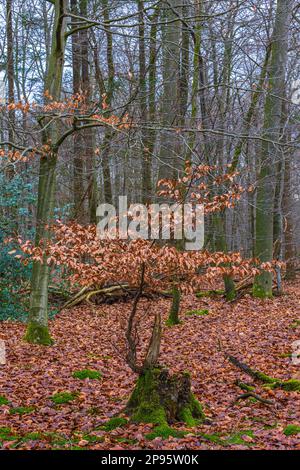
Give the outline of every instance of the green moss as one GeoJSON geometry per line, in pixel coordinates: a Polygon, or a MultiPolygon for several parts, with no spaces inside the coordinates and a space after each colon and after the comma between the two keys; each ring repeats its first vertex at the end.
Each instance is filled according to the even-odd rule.
{"type": "Polygon", "coordinates": [[[191,392],[189,403],[184,407],[182,409],[179,415],[179,419],[183,421],[188,427],[192,427],[196,426],[202,422],[204,421],[205,417],[202,406],[192,393],[191,392]]]}
{"type": "MultiPolygon", "coordinates": [[[[257,278],[255,284],[254,282],[252,293],[255,298],[265,299],[270,298],[272,298],[272,289],[264,288],[261,284],[259,278],[260,280],[260,276],[258,276],[258,280],[257,278]]],[[[270,273],[265,273],[268,274],[270,273]]]]}
{"type": "Polygon", "coordinates": [[[170,437],[181,438],[185,436],[186,432],[185,431],[177,430],[173,428],[166,424],[161,424],[163,425],[156,426],[153,430],[153,431],[145,435],[146,439],[151,440],[156,439],[154,438],[160,437],[163,439],[167,439],[170,437]]]}
{"type": "Polygon", "coordinates": [[[243,436],[247,436],[253,438],[254,438],[254,435],[252,430],[243,430],[243,431],[235,433],[229,436],[225,439],[224,443],[228,445],[246,445],[250,446],[255,444],[253,442],[249,442],[245,440],[244,440],[243,436]]]}
{"type": "Polygon", "coordinates": [[[300,380],[292,379],[282,382],[280,382],[279,387],[286,391],[299,391],[300,393],[300,380]]]}
{"type": "Polygon", "coordinates": [[[209,310],[207,309],[203,309],[201,310],[190,310],[186,312],[186,315],[192,316],[191,315],[205,316],[209,314],[209,310]]]}
{"type": "Polygon", "coordinates": [[[275,379],[259,371],[255,371],[256,376],[258,380],[260,380],[266,384],[274,385],[277,384],[278,380],[275,379]]]}
{"type": "Polygon", "coordinates": [[[7,427],[0,427],[0,442],[3,441],[12,440],[16,440],[17,438],[17,437],[16,433],[9,428],[7,427]]]}
{"type": "Polygon", "coordinates": [[[251,375],[262,382],[263,382],[264,386],[273,389],[280,388],[286,391],[300,391],[300,380],[295,379],[291,379],[284,381],[271,377],[259,371],[253,370],[251,370],[251,375]]]}
{"type": "Polygon", "coordinates": [[[300,381],[296,379],[290,379],[286,381],[279,381],[281,380],[270,378],[272,377],[265,376],[265,374],[261,374],[264,378],[263,382],[264,382],[266,387],[273,389],[279,388],[286,391],[291,391],[300,392],[300,381]]]}
{"type": "Polygon", "coordinates": [[[69,440],[64,436],[58,433],[52,432],[46,432],[48,433],[44,433],[43,435],[46,440],[50,441],[51,445],[56,446],[63,446],[69,442],[69,440]]]}
{"type": "Polygon", "coordinates": [[[89,433],[83,433],[85,434],[79,433],[74,433],[70,442],[77,444],[80,440],[82,440],[89,441],[87,442],[92,443],[103,442],[105,438],[103,437],[105,436],[98,436],[97,434],[89,433]]]}
{"type": "Polygon", "coordinates": [[[181,323],[178,316],[179,314],[180,301],[181,295],[180,290],[176,287],[175,286],[172,290],[172,303],[168,318],[165,325],[170,326],[177,325],[181,323]]]}
{"type": "Polygon", "coordinates": [[[68,403],[75,400],[77,398],[78,394],[78,392],[58,392],[50,397],[52,401],[56,404],[63,404],[68,403]]]}
{"type": "Polygon", "coordinates": [[[9,403],[8,399],[4,396],[2,395],[0,395],[0,406],[3,405],[8,405],[9,403]]]}
{"type": "Polygon", "coordinates": [[[31,406],[27,407],[22,407],[23,406],[19,407],[14,407],[9,410],[9,413],[12,414],[19,414],[21,415],[30,413],[34,411],[35,409],[35,408],[31,406]]]}
{"type": "Polygon", "coordinates": [[[126,438],[122,437],[117,437],[115,440],[118,442],[122,443],[129,444],[133,445],[137,443],[137,440],[135,439],[126,438]]]}
{"type": "Polygon", "coordinates": [[[132,420],[133,422],[144,423],[163,424],[167,422],[166,416],[165,412],[163,408],[160,404],[156,404],[157,408],[150,403],[148,404],[145,402],[140,405],[137,412],[132,416],[132,420]]]}
{"type": "Polygon", "coordinates": [[[72,375],[73,377],[81,380],[88,379],[100,379],[102,376],[103,375],[99,372],[95,370],[85,369],[82,370],[74,371],[72,375]]]}
{"type": "MultiPolygon", "coordinates": [[[[172,399],[172,392],[168,400],[168,393],[161,401],[158,390],[161,385],[160,381],[161,379],[164,387],[164,378],[159,377],[163,370],[158,368],[147,371],[138,378],[137,384],[132,394],[128,403],[127,408],[132,417],[132,420],[135,422],[156,424],[160,429],[169,429],[168,420],[171,416],[175,419],[184,422],[187,426],[191,427],[195,426],[204,420],[205,416],[201,405],[191,392],[187,399],[187,403],[179,410],[177,401],[172,399]]],[[[176,387],[177,376],[168,377],[166,384],[172,388],[173,384],[176,387]],[[172,383],[173,379],[176,382],[172,383]]],[[[185,374],[190,375],[187,371],[185,374]]]]}
{"type": "Polygon", "coordinates": [[[283,432],[287,436],[295,435],[300,433],[300,426],[298,425],[290,424],[285,428],[283,432]]]}
{"type": "Polygon", "coordinates": [[[29,322],[27,328],[24,338],[25,341],[30,343],[48,346],[53,344],[53,341],[49,333],[48,327],[40,324],[36,322],[29,322]]]}
{"type": "Polygon", "coordinates": [[[233,301],[236,297],[236,293],[235,284],[233,280],[230,276],[226,275],[223,276],[223,277],[225,288],[225,292],[226,300],[229,301],[233,301]]]}
{"type": "Polygon", "coordinates": [[[222,438],[221,438],[219,433],[217,433],[209,434],[201,433],[198,435],[206,440],[207,440],[216,444],[222,445],[223,443],[223,442],[222,438]]]}
{"type": "Polygon", "coordinates": [[[252,430],[244,430],[232,434],[227,436],[223,436],[223,437],[218,433],[208,434],[200,433],[198,436],[215,444],[220,445],[226,447],[232,445],[243,445],[250,446],[254,445],[254,443],[244,440],[243,436],[247,436],[253,438],[254,438],[254,435],[252,430]]]}
{"type": "Polygon", "coordinates": [[[295,321],[294,319],[291,325],[290,324],[291,328],[295,329],[299,327],[300,325],[300,320],[296,319],[295,321]]]}
{"type": "Polygon", "coordinates": [[[233,301],[236,297],[236,292],[235,290],[231,290],[227,292],[226,293],[226,300],[230,302],[231,301],[233,301]]]}
{"type": "Polygon", "coordinates": [[[113,430],[117,428],[125,426],[128,422],[127,419],[120,417],[113,417],[102,426],[100,428],[108,432],[113,430]]]}
{"type": "Polygon", "coordinates": [[[30,440],[43,440],[44,437],[42,433],[38,432],[32,432],[25,434],[22,439],[23,440],[25,441],[30,440]]]}
{"type": "Polygon", "coordinates": [[[236,383],[237,387],[238,386],[243,390],[249,392],[256,390],[254,386],[250,386],[250,385],[244,382],[238,381],[236,383]]]}
{"type": "Polygon", "coordinates": [[[161,425],[162,424],[166,424],[167,421],[165,412],[160,402],[160,399],[157,390],[157,376],[161,373],[161,369],[157,368],[158,369],[152,369],[146,370],[144,374],[140,375],[138,379],[137,384],[131,396],[127,405],[128,410],[133,410],[132,420],[135,422],[150,423],[161,425]]]}

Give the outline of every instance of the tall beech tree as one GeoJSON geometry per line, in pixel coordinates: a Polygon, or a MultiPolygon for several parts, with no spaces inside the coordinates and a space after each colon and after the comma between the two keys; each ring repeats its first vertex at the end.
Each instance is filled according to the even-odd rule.
{"type": "MultiPolygon", "coordinates": [[[[255,255],[262,261],[271,261],[273,257],[273,237],[274,199],[276,182],[274,170],[278,167],[276,164],[282,155],[278,147],[280,144],[280,133],[282,126],[282,101],[285,96],[285,78],[288,48],[289,29],[291,21],[294,2],[293,0],[278,0],[277,5],[274,27],[271,42],[271,55],[267,93],[264,110],[263,138],[261,147],[260,166],[257,185],[256,212],[255,243],[255,255]]],[[[263,298],[272,296],[272,275],[269,271],[256,276],[253,288],[253,292],[254,296],[263,298]]]]}
{"type": "MultiPolygon", "coordinates": [[[[40,164],[38,194],[36,225],[36,234],[35,241],[38,246],[41,239],[49,239],[50,235],[47,225],[51,223],[53,218],[55,195],[56,173],[56,167],[59,147],[54,144],[58,141],[59,126],[59,122],[44,119],[42,120],[43,132],[43,145],[47,147],[46,155],[40,157],[40,164]]],[[[52,342],[48,330],[48,295],[49,267],[46,263],[34,262],[32,273],[31,289],[30,310],[27,329],[25,339],[29,342],[43,344],[48,344],[52,342]]],[[[46,96],[52,97],[52,99],[59,101],[61,97],[62,78],[63,74],[65,54],[67,23],[66,11],[68,3],[67,0],[53,0],[54,8],[54,18],[51,51],[48,60],[45,84],[45,88],[46,96]]]]}

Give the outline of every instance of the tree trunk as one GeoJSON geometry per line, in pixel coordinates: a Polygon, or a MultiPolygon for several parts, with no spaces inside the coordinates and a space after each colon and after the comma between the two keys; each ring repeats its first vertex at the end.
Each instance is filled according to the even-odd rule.
{"type": "MultiPolygon", "coordinates": [[[[12,10],[13,0],[7,0],[6,5],[6,29],[7,51],[7,71],[8,93],[8,99],[9,103],[14,103],[15,99],[14,92],[14,84],[15,80],[14,65],[14,51],[13,37],[12,14],[12,10]]],[[[15,110],[8,110],[8,117],[9,118],[8,125],[8,138],[9,142],[14,142],[15,114],[15,110]]],[[[8,165],[6,173],[8,178],[11,179],[14,177],[15,172],[14,165],[8,165]]],[[[10,215],[16,217],[16,214],[12,214],[10,215]]]]}
{"type": "MultiPolygon", "coordinates": [[[[215,250],[218,251],[227,252],[226,227],[226,215],[225,211],[221,211],[221,212],[214,214],[212,219],[214,224],[215,230],[215,250]]],[[[232,278],[228,275],[224,275],[223,278],[224,285],[226,298],[229,301],[233,300],[236,296],[235,284],[232,278]]]]}
{"type": "MultiPolygon", "coordinates": [[[[163,93],[161,107],[161,125],[168,128],[178,125],[179,107],[180,52],[180,21],[179,4],[178,0],[163,1],[163,8],[165,25],[163,27],[163,93]]],[[[178,147],[177,143],[178,141],[177,133],[167,130],[161,132],[160,153],[159,179],[169,178],[172,174],[177,177],[177,170],[183,168],[183,162],[179,162],[178,147]]]]}
{"type": "Polygon", "coordinates": [[[142,128],[146,123],[148,114],[147,103],[146,67],[145,42],[144,6],[144,2],[142,0],[138,0],[139,24],[139,96],[140,118],[142,127],[141,132],[141,155],[142,177],[142,200],[144,204],[146,204],[151,201],[151,191],[152,187],[151,182],[151,155],[149,152],[147,135],[148,131],[142,128]]]}
{"type": "MultiPolygon", "coordinates": [[[[58,131],[56,123],[52,123],[43,134],[43,145],[50,145],[50,150],[47,155],[41,158],[40,163],[38,195],[36,229],[35,245],[38,246],[42,239],[47,240],[51,237],[47,225],[52,223],[55,199],[56,170],[57,156],[58,149],[54,145],[57,138],[58,131]]],[[[29,342],[47,345],[51,344],[51,340],[48,329],[48,292],[49,268],[44,257],[43,263],[36,261],[33,263],[33,267],[31,283],[31,289],[30,310],[27,329],[25,336],[25,340],[29,342]]],[[[65,44],[65,35],[67,23],[64,15],[67,5],[67,0],[56,0],[54,5],[55,11],[54,27],[53,28],[51,52],[47,69],[47,75],[45,85],[45,90],[51,95],[54,100],[60,100],[62,78],[64,62],[65,44]]]]}
{"type": "MultiPolygon", "coordinates": [[[[265,105],[264,118],[263,139],[261,153],[260,172],[259,170],[256,207],[255,257],[259,258],[261,262],[268,262],[272,260],[273,256],[273,233],[274,199],[275,184],[274,165],[280,157],[276,144],[280,139],[280,134],[282,114],[282,100],[285,95],[285,71],[287,59],[288,45],[288,35],[293,2],[292,0],[278,0],[275,22],[272,39],[271,52],[271,59],[269,77],[269,85],[265,105]]],[[[254,297],[267,298],[272,296],[272,273],[265,271],[255,277],[253,288],[254,297]]]]}
{"type": "MultiPolygon", "coordinates": [[[[82,154],[82,141],[83,135],[79,132],[74,133],[73,142],[74,143],[73,150],[74,154],[73,161],[73,189],[74,217],[78,223],[84,223],[84,210],[82,210],[84,190],[84,185],[83,176],[84,172],[82,154]]],[[[81,80],[80,65],[80,39],[79,32],[77,32],[72,35],[72,62],[73,84],[73,94],[80,94],[80,84],[81,80]]],[[[71,0],[71,10],[74,15],[79,15],[78,0],[71,0]]],[[[73,18],[72,22],[75,23],[73,27],[75,27],[76,22],[73,18]]]]}
{"type": "MultiPolygon", "coordinates": [[[[89,223],[96,223],[97,199],[98,201],[97,190],[96,168],[94,148],[95,133],[93,128],[83,130],[81,137],[83,141],[82,153],[81,157],[83,162],[85,162],[85,168],[87,176],[88,214],[86,218],[89,223]]],[[[81,61],[81,84],[82,92],[84,95],[87,106],[90,104],[92,91],[91,89],[89,59],[89,52],[88,33],[87,29],[83,29],[80,33],[81,61]]],[[[84,17],[88,17],[88,0],[80,0],[80,15],[84,17]]]]}
{"type": "MultiPolygon", "coordinates": [[[[102,0],[103,13],[104,21],[106,25],[105,31],[107,44],[106,51],[108,74],[108,79],[106,97],[106,102],[108,106],[108,109],[104,116],[109,117],[114,91],[114,86],[115,74],[113,52],[113,38],[110,26],[109,4],[107,0],[102,0]]],[[[106,128],[101,152],[102,158],[102,166],[104,185],[104,202],[112,205],[112,200],[113,196],[112,191],[112,186],[110,166],[110,161],[109,163],[111,143],[113,133],[109,126],[106,128]]]]}
{"type": "Polygon", "coordinates": [[[294,280],[296,276],[295,256],[296,256],[295,244],[294,235],[294,222],[292,210],[293,206],[291,183],[291,159],[292,157],[290,149],[287,153],[285,161],[284,179],[283,204],[283,214],[285,222],[284,239],[284,258],[286,262],[286,279],[290,280],[294,280]]]}
{"type": "Polygon", "coordinates": [[[181,295],[180,291],[177,287],[173,287],[172,292],[172,303],[168,318],[166,324],[169,326],[180,324],[179,316],[180,302],[181,295]]]}

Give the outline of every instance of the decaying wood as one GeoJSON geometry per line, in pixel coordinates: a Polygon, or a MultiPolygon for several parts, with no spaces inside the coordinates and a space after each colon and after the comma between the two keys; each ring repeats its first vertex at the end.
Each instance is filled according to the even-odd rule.
{"type": "Polygon", "coordinates": [[[155,315],[155,319],[153,328],[151,338],[146,356],[143,366],[144,370],[148,368],[153,367],[157,363],[159,355],[160,350],[161,338],[162,329],[161,326],[161,316],[160,312],[156,312],[155,315]]]}
{"type": "Polygon", "coordinates": [[[258,401],[264,404],[270,405],[274,405],[274,402],[270,400],[264,398],[253,392],[247,392],[245,393],[240,395],[234,400],[232,404],[236,404],[239,400],[250,398],[254,398],[258,401]]]}
{"type": "Polygon", "coordinates": [[[227,359],[234,365],[243,371],[243,372],[257,380],[262,381],[261,374],[248,366],[248,365],[238,360],[238,359],[231,355],[226,355],[227,359]]]}

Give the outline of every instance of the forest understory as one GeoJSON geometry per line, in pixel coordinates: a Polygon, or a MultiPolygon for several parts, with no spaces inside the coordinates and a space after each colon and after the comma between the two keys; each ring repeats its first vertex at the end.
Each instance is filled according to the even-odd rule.
{"type": "MultiPolygon", "coordinates": [[[[164,326],[161,351],[164,364],[173,372],[190,371],[193,392],[202,405],[207,419],[204,424],[191,428],[178,424],[173,426],[173,436],[155,436],[152,424],[132,424],[124,412],[126,404],[135,384],[136,376],[126,364],[122,356],[124,324],[130,311],[131,302],[92,306],[83,305],[60,312],[50,323],[50,332],[56,343],[49,347],[28,344],[22,340],[26,326],[19,322],[3,321],[1,331],[1,339],[5,340],[7,349],[7,363],[0,370],[0,449],[169,449],[229,449],[300,450],[300,391],[286,391],[279,388],[272,389],[247,375],[229,361],[227,355],[234,356],[254,369],[281,380],[300,379],[299,366],[292,364],[293,343],[299,339],[300,321],[300,278],[292,283],[285,283],[283,295],[267,300],[254,299],[248,294],[234,302],[226,302],[221,296],[197,298],[193,295],[187,295],[182,300],[180,316],[182,323],[171,327],[164,326]],[[251,392],[248,397],[245,388],[251,392]]],[[[142,299],[139,308],[143,321],[150,322],[156,309],[160,310],[165,321],[171,300],[162,298],[154,300],[142,299]]],[[[141,338],[141,349],[146,338],[141,338]]]]}

